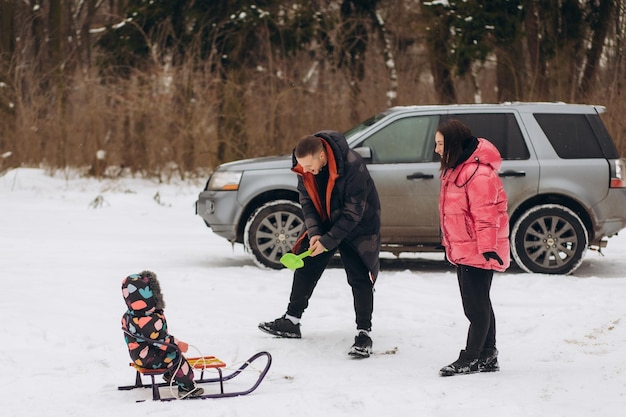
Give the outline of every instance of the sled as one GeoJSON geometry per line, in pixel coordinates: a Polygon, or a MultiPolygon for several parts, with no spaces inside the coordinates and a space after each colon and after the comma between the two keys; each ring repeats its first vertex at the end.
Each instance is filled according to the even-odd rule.
{"type": "MultiPolygon", "coordinates": [[[[198,399],[221,398],[233,397],[246,395],[256,390],[265,377],[272,363],[272,357],[268,352],[262,351],[253,355],[246,361],[232,372],[226,374],[222,371],[227,367],[225,363],[214,356],[207,356],[186,358],[189,364],[195,370],[200,371],[200,377],[194,380],[196,384],[219,384],[219,393],[206,393],[202,395],[193,397],[187,397],[184,399],[198,399]],[[258,359],[265,358],[265,365],[252,385],[247,389],[236,391],[229,391],[225,389],[225,382],[232,380],[238,376],[258,359]],[[217,376],[213,377],[205,377],[205,371],[212,370],[217,371],[217,376]]],[[[129,364],[136,370],[135,385],[119,386],[117,390],[131,390],[137,388],[150,388],[152,392],[152,400],[157,401],[168,401],[180,399],[176,396],[166,397],[162,397],[160,391],[160,387],[170,387],[169,383],[156,381],[155,377],[164,374],[169,368],[163,368],[155,369],[143,368],[134,363],[129,364]],[[142,379],[145,376],[150,377],[150,383],[144,383],[142,379]]],[[[177,345],[160,342],[152,342],[157,346],[165,345],[179,350],[177,345]]],[[[142,402],[146,400],[139,400],[136,402],[142,402]]]]}

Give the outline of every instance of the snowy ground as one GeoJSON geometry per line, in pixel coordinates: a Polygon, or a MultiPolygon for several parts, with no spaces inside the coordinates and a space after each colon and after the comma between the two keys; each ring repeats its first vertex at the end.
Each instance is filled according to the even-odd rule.
{"type": "Polygon", "coordinates": [[[258,269],[242,251],[212,233],[194,213],[194,202],[203,183],[162,184],[138,179],[107,181],[79,178],[72,174],[47,176],[40,170],[19,168],[0,177],[0,277],[4,287],[0,294],[0,328],[4,376],[0,383],[3,416],[210,416],[479,416],[622,417],[626,403],[626,233],[611,239],[603,257],[591,251],[574,276],[546,276],[512,271],[495,276],[492,294],[497,318],[501,373],[439,378],[438,369],[456,359],[466,335],[467,323],[463,316],[454,271],[443,263],[440,255],[424,255],[393,262],[386,259],[376,288],[373,337],[376,355],[364,361],[351,360],[346,353],[355,336],[350,292],[341,269],[327,270],[303,319],[301,340],[279,340],[256,330],[257,322],[274,319],[284,312],[291,284],[291,272],[258,269]],[[171,332],[206,354],[213,354],[232,365],[260,350],[268,350],[274,361],[266,380],[249,396],[219,400],[135,403],[150,396],[149,390],[117,391],[117,386],[134,382],[120,328],[120,318],[125,309],[119,285],[125,276],[148,268],[158,273],[167,303],[166,313],[171,332]]]}

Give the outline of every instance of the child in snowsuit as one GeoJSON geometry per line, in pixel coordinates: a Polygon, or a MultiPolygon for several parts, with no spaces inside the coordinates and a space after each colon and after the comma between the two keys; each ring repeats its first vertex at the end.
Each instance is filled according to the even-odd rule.
{"type": "Polygon", "coordinates": [[[188,344],[177,339],[172,335],[168,333],[167,323],[164,314],[165,303],[156,274],[150,271],[144,271],[138,274],[133,274],[125,278],[122,283],[122,291],[124,300],[128,309],[121,319],[123,329],[129,333],[124,335],[131,358],[135,364],[143,368],[155,369],[160,368],[169,368],[163,377],[169,383],[172,379],[177,383],[179,395],[186,397],[200,396],[204,389],[195,386],[193,369],[179,351],[171,346],[164,345],[156,346],[153,342],[162,342],[177,345],[181,352],[187,352],[188,344]]]}

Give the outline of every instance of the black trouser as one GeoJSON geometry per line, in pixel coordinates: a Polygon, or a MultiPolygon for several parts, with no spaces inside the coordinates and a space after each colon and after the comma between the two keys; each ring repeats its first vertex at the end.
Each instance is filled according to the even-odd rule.
{"type": "Polygon", "coordinates": [[[347,275],[347,280],[352,289],[353,298],[357,329],[370,330],[373,310],[373,284],[370,278],[369,271],[356,250],[343,241],[336,249],[330,250],[314,257],[305,258],[303,267],[295,271],[287,314],[300,318],[307,307],[311,296],[320,278],[336,251],[339,250],[342,262],[347,275]]]}
{"type": "Polygon", "coordinates": [[[496,340],[496,325],[495,318],[490,297],[490,291],[493,275],[493,270],[488,270],[462,265],[457,265],[457,274],[464,312],[470,323],[465,350],[470,357],[478,358],[483,349],[491,349],[495,348],[496,340]]]}

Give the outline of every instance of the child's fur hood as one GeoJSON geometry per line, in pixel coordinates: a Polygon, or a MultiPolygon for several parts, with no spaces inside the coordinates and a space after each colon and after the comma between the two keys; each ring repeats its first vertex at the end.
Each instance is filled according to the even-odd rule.
{"type": "Polygon", "coordinates": [[[147,316],[152,314],[157,311],[161,311],[165,308],[165,304],[161,290],[160,284],[155,273],[147,270],[137,274],[132,274],[125,278],[122,283],[122,289],[123,297],[130,313],[136,316],[147,316]]]}

